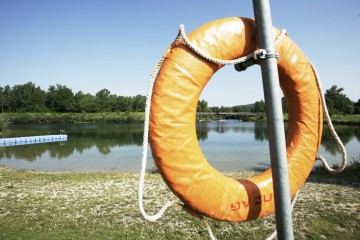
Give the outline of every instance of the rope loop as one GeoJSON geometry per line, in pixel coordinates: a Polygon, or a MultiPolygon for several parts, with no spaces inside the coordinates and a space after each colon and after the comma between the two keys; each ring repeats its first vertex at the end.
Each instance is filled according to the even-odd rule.
{"type": "MultiPolygon", "coordinates": [[[[147,95],[145,112],[144,127],[143,139],[142,150],[142,163],[140,173],[138,189],[138,204],[140,212],[145,219],[152,222],[156,221],[161,218],[165,211],[171,206],[178,204],[180,204],[175,201],[170,201],[163,205],[163,207],[156,214],[152,215],[148,215],[145,210],[143,204],[143,194],[145,177],[145,173],[147,161],[148,134],[149,130],[149,119],[151,103],[151,99],[154,85],[156,77],[162,66],[166,58],[166,54],[164,54],[162,58],[159,62],[154,68],[150,76],[148,87],[148,91],[147,95]]],[[[174,44],[179,43],[181,38],[189,48],[201,57],[209,61],[219,64],[223,65],[236,64],[245,61],[250,58],[257,58],[258,54],[260,58],[264,55],[271,54],[262,49],[257,50],[253,53],[241,58],[233,60],[223,60],[217,59],[202,53],[201,51],[190,42],[185,33],[185,29],[182,23],[179,28],[179,31],[173,43],[174,44]]],[[[284,29],[276,40],[274,44],[278,45],[283,37],[285,36],[286,32],[284,29]]]]}
{"type": "MultiPolygon", "coordinates": [[[[185,28],[183,24],[180,24],[179,28],[179,32],[178,36],[180,35],[187,47],[199,56],[208,61],[221,65],[233,65],[247,61],[247,60],[252,58],[257,59],[261,59],[270,57],[274,57],[278,58],[278,54],[274,51],[267,51],[264,49],[260,49],[256,50],[252,53],[234,60],[223,60],[215,58],[212,57],[204,53],[193,44],[191,42],[187,37],[185,32],[185,28]]],[[[279,45],[281,41],[285,36],[286,34],[286,30],[282,29],[280,34],[274,43],[275,47],[279,45]]],[[[177,41],[181,40],[177,38],[177,41]]]]}
{"type": "MultiPolygon", "coordinates": [[[[292,212],[295,206],[295,204],[298,198],[299,192],[300,194],[300,189],[299,189],[294,196],[291,201],[291,210],[292,212]]],[[[266,238],[266,240],[270,240],[274,239],[277,235],[277,230],[275,230],[270,236],[266,238]]]]}
{"type": "MultiPolygon", "coordinates": [[[[151,222],[154,222],[161,218],[165,211],[171,206],[178,204],[176,201],[169,201],[163,205],[163,206],[156,214],[152,215],[148,215],[145,210],[143,204],[143,194],[145,177],[145,173],[147,161],[148,136],[149,128],[149,121],[151,102],[152,94],[155,81],[156,77],[162,66],[165,60],[166,56],[164,54],[159,62],[154,68],[150,76],[148,87],[148,91],[146,101],[145,113],[144,126],[143,140],[142,149],[142,161],[139,180],[138,191],[138,205],[140,212],[145,219],[151,222]]],[[[175,40],[176,42],[180,36],[178,35],[175,40]]]]}
{"type": "MultiPolygon", "coordinates": [[[[183,204],[173,201],[169,201],[163,205],[163,206],[155,215],[149,215],[145,212],[143,204],[143,194],[147,157],[149,124],[151,102],[152,94],[155,80],[166,58],[166,54],[164,54],[162,58],[154,68],[150,76],[147,95],[145,112],[144,127],[142,150],[142,161],[139,180],[138,191],[138,204],[140,212],[145,219],[149,221],[154,222],[161,218],[166,210],[171,206],[178,206],[183,204]]],[[[181,39],[184,41],[187,47],[199,56],[211,62],[221,65],[226,65],[242,63],[252,58],[256,60],[264,58],[273,57],[279,58],[277,51],[267,51],[263,49],[259,49],[248,55],[234,60],[221,60],[207,55],[190,42],[185,33],[185,29],[182,23],[179,28],[179,32],[174,41],[173,44],[179,43],[181,39]]],[[[324,157],[318,156],[315,158],[323,163],[326,170],[332,173],[338,173],[344,170],[347,162],[347,157],[346,150],[335,130],[333,126],[329,115],[320,81],[320,78],[313,64],[309,61],[312,69],[315,75],[316,81],[321,99],[326,120],[332,134],[339,146],[342,153],[342,162],[339,168],[334,169],[329,166],[324,157]]],[[[275,47],[278,46],[287,33],[283,28],[274,43],[275,47]]],[[[207,229],[211,239],[215,239],[210,227],[204,218],[200,216],[207,229]]],[[[298,191],[292,200],[292,210],[296,201],[298,195],[298,191]]],[[[276,235],[276,230],[271,236],[266,239],[273,239],[276,235]]]]}
{"type": "Polygon", "coordinates": [[[309,63],[314,73],[320,97],[322,104],[323,110],[327,124],[332,135],[339,147],[342,154],[342,158],[340,166],[337,168],[331,168],[326,160],[323,156],[316,156],[316,160],[320,160],[322,163],[325,169],[329,172],[335,174],[342,172],[345,168],[347,164],[347,154],[346,149],[336,131],[332,123],[328,110],[320,78],[316,68],[310,60],[308,60],[309,63]]]}
{"type": "MultiPolygon", "coordinates": [[[[242,63],[252,58],[256,60],[261,59],[272,57],[280,58],[276,51],[267,51],[264,49],[259,49],[248,55],[234,60],[223,60],[214,58],[205,54],[199,49],[194,45],[190,42],[185,33],[185,28],[182,23],[179,28],[179,33],[176,41],[180,41],[180,36],[188,47],[194,52],[201,57],[209,61],[217,64],[224,65],[237,64],[242,63]]],[[[327,124],[330,130],[333,137],[336,141],[342,153],[342,161],[340,166],[336,169],[331,168],[323,156],[317,156],[316,159],[321,161],[327,171],[331,173],[338,173],[342,172],[345,168],[347,163],[347,155],[346,150],[341,140],[337,134],[334,128],[330,117],[328,111],[320,79],[319,75],[314,65],[308,60],[312,69],[314,73],[320,96],[327,124]]],[[[281,41],[285,36],[287,34],[285,29],[282,29],[280,34],[274,43],[275,47],[279,45],[281,41]]]]}

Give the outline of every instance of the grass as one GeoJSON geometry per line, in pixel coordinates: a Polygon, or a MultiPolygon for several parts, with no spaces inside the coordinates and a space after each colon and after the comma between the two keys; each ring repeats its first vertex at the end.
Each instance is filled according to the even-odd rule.
{"type": "MultiPolygon", "coordinates": [[[[333,114],[330,116],[332,123],[337,124],[355,125],[360,125],[360,115],[345,115],[333,114]]],[[[284,114],[284,120],[287,121],[288,121],[288,113],[284,114]]],[[[324,123],[326,123],[326,119],[324,117],[324,123]]]]}
{"type": "MultiPolygon", "coordinates": [[[[28,171],[21,171],[0,167],[0,239],[208,239],[208,235],[202,222],[178,208],[170,208],[158,222],[148,222],[141,217],[137,204],[137,195],[138,173],[51,173],[28,171]]],[[[330,175],[322,169],[318,169],[312,174],[300,193],[293,215],[294,223],[295,239],[360,239],[360,156],[343,173],[336,175],[330,175]]],[[[207,219],[217,239],[264,239],[272,233],[275,228],[275,217],[271,215],[260,219],[243,223],[228,223],[207,219]]],[[[149,173],[146,177],[144,200],[145,209],[150,213],[155,213],[166,201],[175,199],[174,195],[166,187],[159,174],[149,173]]],[[[245,178],[258,173],[254,172],[230,173],[232,177],[245,178]]]]}
{"type": "Polygon", "coordinates": [[[0,133],[8,127],[8,119],[3,115],[5,114],[0,113],[0,133]]]}
{"type": "Polygon", "coordinates": [[[349,124],[360,125],[360,115],[338,115],[334,114],[330,116],[332,117],[331,118],[333,123],[344,124],[349,124]]]}
{"type": "Polygon", "coordinates": [[[140,112],[108,112],[106,113],[3,113],[4,117],[11,123],[16,124],[29,124],[33,123],[37,124],[50,123],[129,123],[144,122],[144,113],[140,112]]]}
{"type": "MultiPolygon", "coordinates": [[[[129,123],[144,122],[144,112],[108,112],[106,113],[4,113],[0,114],[0,132],[5,128],[9,122],[15,124],[28,124],[33,123],[37,124],[50,123],[129,123]]],[[[334,113],[331,117],[333,123],[342,124],[360,125],[360,115],[335,115],[334,113]]],[[[266,120],[265,114],[257,116],[248,116],[243,119],[245,121],[262,121],[266,120]]],[[[209,117],[205,118],[197,119],[198,121],[202,121],[219,120],[219,117],[209,117]]],[[[284,114],[284,120],[288,122],[288,114],[284,114]]]]}

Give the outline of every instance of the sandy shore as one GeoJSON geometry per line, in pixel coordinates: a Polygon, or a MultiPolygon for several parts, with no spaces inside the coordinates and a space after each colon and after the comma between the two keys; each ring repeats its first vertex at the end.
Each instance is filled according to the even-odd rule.
{"type": "MultiPolygon", "coordinates": [[[[26,236],[34,236],[34,238],[57,238],[59,232],[65,232],[64,239],[92,237],[101,239],[105,231],[109,238],[113,238],[117,236],[125,236],[129,239],[167,239],[167,237],[178,239],[208,239],[207,233],[202,222],[177,208],[171,208],[162,219],[155,223],[146,222],[139,213],[137,202],[138,174],[132,173],[47,173],[13,170],[0,166],[0,239],[22,239],[26,236]]],[[[360,183],[357,179],[350,183],[348,178],[332,178],[330,174],[325,180],[320,176],[311,177],[302,189],[294,210],[294,221],[295,235],[297,239],[306,239],[316,231],[319,238],[332,239],[328,233],[334,236],[334,232],[338,235],[351,233],[346,239],[351,239],[355,236],[360,236],[360,183]],[[331,219],[326,221],[327,225],[323,222],[325,217],[331,219]],[[342,219],[334,220],[330,217],[342,219]]],[[[218,239],[257,239],[264,238],[272,233],[275,228],[275,217],[271,215],[259,220],[242,223],[230,223],[214,221],[210,219],[209,223],[218,239]]],[[[159,174],[147,174],[146,179],[144,205],[149,213],[153,213],[157,210],[167,201],[176,199],[164,183],[159,174]]],[[[230,176],[243,178],[253,174],[248,172],[230,174],[230,176]]]]}

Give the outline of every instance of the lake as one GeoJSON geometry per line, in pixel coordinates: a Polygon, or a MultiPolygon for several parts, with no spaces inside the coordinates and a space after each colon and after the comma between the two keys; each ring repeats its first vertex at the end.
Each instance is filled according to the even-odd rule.
{"type": "MultiPolygon", "coordinates": [[[[64,129],[68,135],[68,141],[17,146],[0,147],[0,164],[16,169],[47,171],[53,172],[74,171],[118,171],[135,172],[140,171],[141,163],[143,128],[142,124],[41,124],[37,125],[12,125],[1,137],[16,137],[55,134],[64,129]]],[[[267,127],[265,122],[244,122],[236,120],[227,120],[223,122],[214,121],[197,123],[197,131],[199,143],[204,154],[210,164],[220,171],[224,172],[246,170],[264,170],[270,166],[267,127]]],[[[348,160],[351,161],[360,155],[360,126],[337,125],[336,129],[348,152],[348,160]]],[[[323,137],[319,154],[325,157],[331,165],[335,163],[340,163],[341,154],[337,147],[336,142],[332,138],[328,129],[324,126],[323,137]]],[[[153,170],[155,167],[149,147],[147,170],[153,170]]]]}

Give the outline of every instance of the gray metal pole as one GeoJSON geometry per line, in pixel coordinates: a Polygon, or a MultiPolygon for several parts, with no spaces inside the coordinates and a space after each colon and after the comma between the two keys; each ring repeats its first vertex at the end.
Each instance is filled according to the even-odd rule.
{"type": "Polygon", "coordinates": [[[273,181],[274,185],[275,208],[277,231],[278,239],[294,239],[292,220],[291,204],[287,160],[286,153],[285,134],[283,120],[283,115],[280,96],[279,75],[278,77],[277,60],[274,54],[275,50],[270,9],[269,0],[253,0],[253,5],[255,17],[258,43],[260,49],[264,49],[269,53],[267,57],[260,61],[264,90],[265,101],[267,112],[267,119],[269,135],[269,142],[273,181]]]}

